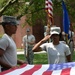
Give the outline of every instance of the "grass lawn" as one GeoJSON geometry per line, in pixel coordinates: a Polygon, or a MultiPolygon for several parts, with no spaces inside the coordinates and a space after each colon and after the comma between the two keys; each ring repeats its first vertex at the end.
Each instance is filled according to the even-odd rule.
{"type": "MultiPolygon", "coordinates": [[[[34,64],[47,64],[48,60],[47,62],[47,54],[45,53],[42,53],[38,54],[34,54],[34,64]]],[[[18,59],[25,60],[25,58],[23,54],[19,54],[21,55],[18,55],[18,59]]]]}
{"type": "MultiPolygon", "coordinates": [[[[34,64],[47,64],[48,63],[47,58],[47,54],[45,53],[42,53],[38,54],[34,54],[34,64]]],[[[18,55],[18,59],[25,60],[24,56],[25,55],[22,54],[18,55]]],[[[73,60],[74,62],[75,60],[75,53],[74,51],[73,60]]]]}

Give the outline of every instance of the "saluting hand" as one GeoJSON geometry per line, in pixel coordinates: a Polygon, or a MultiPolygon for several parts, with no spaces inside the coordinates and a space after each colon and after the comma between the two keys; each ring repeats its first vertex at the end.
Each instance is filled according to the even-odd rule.
{"type": "Polygon", "coordinates": [[[41,40],[44,42],[50,39],[51,35],[48,35],[46,36],[41,40]]]}

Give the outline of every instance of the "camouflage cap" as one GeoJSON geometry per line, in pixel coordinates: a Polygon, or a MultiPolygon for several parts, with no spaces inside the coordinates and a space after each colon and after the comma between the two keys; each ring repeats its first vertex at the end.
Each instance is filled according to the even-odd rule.
{"type": "Polygon", "coordinates": [[[12,25],[19,25],[19,21],[15,18],[17,17],[11,16],[2,16],[2,25],[4,23],[8,23],[12,25]]]}
{"type": "Polygon", "coordinates": [[[30,29],[28,28],[27,27],[26,32],[30,32],[30,29]]]}
{"type": "Polygon", "coordinates": [[[61,31],[60,27],[51,27],[50,32],[51,35],[56,34],[58,34],[59,35],[61,31]]]}

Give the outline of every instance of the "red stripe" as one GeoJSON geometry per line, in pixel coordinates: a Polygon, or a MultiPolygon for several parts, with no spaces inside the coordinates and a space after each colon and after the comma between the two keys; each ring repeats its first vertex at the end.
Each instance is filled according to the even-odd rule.
{"type": "Polygon", "coordinates": [[[49,8],[48,4],[49,5],[52,6],[53,5],[50,1],[46,0],[45,2],[45,6],[48,6],[45,8],[49,8]],[[47,2],[47,3],[46,4],[46,2],[47,2]]]}
{"type": "Polygon", "coordinates": [[[45,8],[45,10],[48,10],[48,8],[45,8]]]}
{"type": "Polygon", "coordinates": [[[22,73],[21,75],[31,75],[42,67],[42,65],[35,65],[33,68],[22,73]]]}
{"type": "Polygon", "coordinates": [[[53,9],[49,7],[48,6],[48,10],[52,11],[53,13],[53,9]]]}
{"type": "Polygon", "coordinates": [[[46,0],[45,5],[48,6],[48,1],[47,2],[46,0]]]}
{"type": "Polygon", "coordinates": [[[46,71],[41,75],[51,75],[53,71],[46,71]]]}
{"type": "Polygon", "coordinates": [[[66,68],[68,69],[63,69],[60,75],[70,75],[70,72],[71,68],[66,68]]]}
{"type": "Polygon", "coordinates": [[[53,5],[52,2],[48,1],[48,3],[51,7],[53,5]]]}
{"type": "Polygon", "coordinates": [[[8,70],[1,72],[0,75],[4,75],[5,74],[13,71],[17,69],[22,68],[26,66],[27,66],[27,64],[23,64],[22,66],[14,68],[12,68],[8,70]]]}
{"type": "Polygon", "coordinates": [[[45,3],[45,10],[48,10],[48,0],[46,0],[45,3]]]}
{"type": "Polygon", "coordinates": [[[48,0],[45,1],[45,6],[48,6],[48,0]]]}
{"type": "Polygon", "coordinates": [[[54,16],[52,14],[48,12],[48,15],[50,18],[54,16]]]}

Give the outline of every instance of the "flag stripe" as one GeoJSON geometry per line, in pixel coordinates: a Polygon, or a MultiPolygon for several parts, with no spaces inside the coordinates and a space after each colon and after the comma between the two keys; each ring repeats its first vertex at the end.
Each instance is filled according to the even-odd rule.
{"type": "Polygon", "coordinates": [[[49,0],[49,5],[52,6],[53,4],[51,0],[49,0]]]}
{"type": "Polygon", "coordinates": [[[61,75],[61,71],[63,70],[54,70],[51,75],[61,75]]]}
{"type": "Polygon", "coordinates": [[[21,74],[22,75],[32,74],[31,75],[36,71],[38,70],[43,66],[41,65],[35,65],[32,69],[28,70],[21,74]]]}
{"type": "Polygon", "coordinates": [[[45,0],[45,10],[48,10],[48,0],[45,0]]]}
{"type": "Polygon", "coordinates": [[[70,75],[75,75],[75,67],[72,67],[70,73],[70,75]]]}
{"type": "Polygon", "coordinates": [[[48,15],[54,16],[53,15],[53,4],[51,0],[49,0],[48,3],[48,15]]]}
{"type": "Polygon", "coordinates": [[[38,74],[42,75],[43,73],[43,72],[47,71],[47,70],[49,67],[49,65],[42,65],[42,67],[40,69],[33,73],[33,75],[38,75],[38,74]]]}
{"type": "Polygon", "coordinates": [[[4,75],[15,75],[13,74],[19,75],[28,70],[29,70],[35,66],[33,65],[26,65],[26,67],[20,68],[13,71],[6,74],[4,75]]]}
{"type": "MultiPolygon", "coordinates": [[[[47,15],[48,21],[50,21],[50,25],[51,24],[53,23],[53,5],[52,0],[45,0],[45,9],[47,13],[47,15]]],[[[48,23],[49,23],[49,22],[48,22],[48,23]]]]}
{"type": "Polygon", "coordinates": [[[52,72],[54,71],[46,71],[41,75],[52,75],[52,72]]]}
{"type": "Polygon", "coordinates": [[[71,68],[66,68],[68,69],[63,69],[61,73],[61,75],[70,75],[70,72],[71,68]]]}

